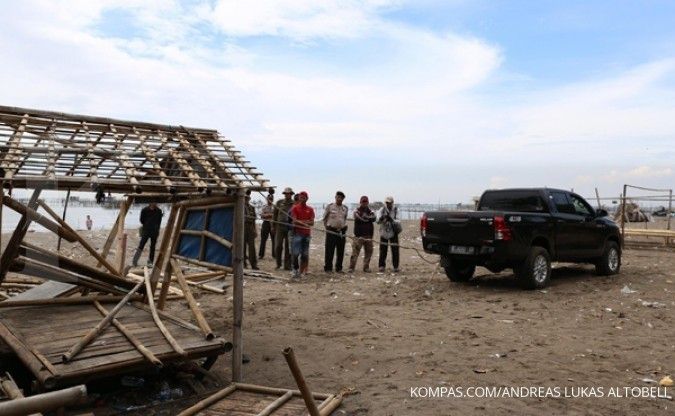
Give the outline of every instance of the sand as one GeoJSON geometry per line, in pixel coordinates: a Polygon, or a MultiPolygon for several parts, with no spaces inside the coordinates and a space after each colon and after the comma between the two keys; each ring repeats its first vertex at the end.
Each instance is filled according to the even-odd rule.
{"type": "MultiPolygon", "coordinates": [[[[323,269],[323,234],[316,232],[311,246],[310,276],[299,281],[283,282],[248,279],[245,284],[244,351],[252,360],[243,366],[245,382],[278,387],[296,388],[281,352],[285,346],[293,346],[311,389],[324,392],[349,391],[341,410],[334,414],[365,415],[530,414],[668,414],[675,408],[675,402],[658,398],[461,398],[455,397],[433,398],[411,397],[411,388],[428,387],[462,388],[466,393],[469,387],[551,387],[573,395],[581,385],[592,388],[597,396],[600,386],[606,397],[611,387],[656,387],[650,382],[675,373],[675,252],[659,250],[625,250],[621,275],[610,277],[597,277],[591,265],[556,265],[550,287],[541,291],[522,291],[509,272],[494,274],[479,268],[476,279],[467,284],[451,283],[436,265],[424,262],[414,250],[401,250],[401,273],[392,274],[390,262],[386,273],[324,274],[323,269]],[[626,286],[635,292],[621,293],[626,286]]],[[[198,293],[198,299],[214,329],[227,338],[231,333],[231,294],[198,293]]],[[[421,247],[416,221],[406,222],[401,244],[421,247]]],[[[228,379],[230,363],[228,354],[217,362],[213,371],[228,379]]],[[[172,301],[168,308],[180,317],[191,318],[183,301],[172,301]]],[[[287,272],[277,272],[269,255],[258,264],[264,270],[287,277],[287,272]]],[[[53,243],[50,237],[33,234],[29,238],[47,246],[53,243]]],[[[92,240],[102,244],[104,232],[91,233],[92,240]]],[[[132,231],[129,246],[129,259],[137,240],[132,231]]],[[[68,244],[63,249],[75,256],[83,255],[68,244]]],[[[377,247],[370,268],[377,270],[377,247]]],[[[429,260],[436,261],[437,256],[425,255],[429,260]]],[[[667,394],[675,395],[672,386],[667,394]]]]}

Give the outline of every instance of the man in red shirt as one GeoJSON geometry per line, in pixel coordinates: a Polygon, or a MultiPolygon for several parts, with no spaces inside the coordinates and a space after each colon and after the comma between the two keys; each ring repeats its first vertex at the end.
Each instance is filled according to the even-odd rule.
{"type": "Polygon", "coordinates": [[[313,208],[307,205],[308,193],[304,191],[299,193],[299,203],[293,206],[291,210],[291,218],[293,222],[293,257],[300,256],[299,269],[295,268],[298,263],[294,261],[293,277],[297,278],[301,275],[306,275],[309,261],[309,246],[311,238],[311,228],[314,224],[315,214],[313,208]]]}

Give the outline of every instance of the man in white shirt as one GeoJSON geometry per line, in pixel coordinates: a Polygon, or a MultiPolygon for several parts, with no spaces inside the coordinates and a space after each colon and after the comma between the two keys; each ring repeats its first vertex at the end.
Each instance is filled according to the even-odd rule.
{"type": "Polygon", "coordinates": [[[342,191],[337,191],[335,197],[335,203],[327,205],[324,212],[323,221],[326,230],[325,255],[324,271],[329,273],[333,271],[333,260],[335,257],[335,271],[341,274],[344,255],[345,241],[345,236],[347,229],[347,222],[348,208],[343,203],[345,195],[342,191]]]}

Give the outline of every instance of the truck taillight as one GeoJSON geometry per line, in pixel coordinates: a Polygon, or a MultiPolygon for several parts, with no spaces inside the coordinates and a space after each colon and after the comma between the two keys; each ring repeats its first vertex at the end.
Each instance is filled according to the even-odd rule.
{"type": "Polygon", "coordinates": [[[421,218],[420,223],[420,230],[422,237],[425,237],[426,235],[427,226],[428,224],[427,217],[426,213],[424,213],[421,218]]]}
{"type": "Polygon", "coordinates": [[[512,232],[510,228],[506,224],[505,217],[501,216],[495,216],[493,223],[494,227],[495,239],[496,240],[508,241],[512,239],[512,232]]]}

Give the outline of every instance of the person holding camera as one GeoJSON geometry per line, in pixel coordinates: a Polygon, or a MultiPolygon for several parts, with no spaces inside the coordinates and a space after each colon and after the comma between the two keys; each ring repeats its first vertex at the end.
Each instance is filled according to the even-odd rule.
{"type": "Polygon", "coordinates": [[[398,217],[398,210],[394,203],[393,197],[389,196],[385,198],[385,205],[380,209],[377,222],[379,225],[380,238],[379,261],[379,272],[384,272],[385,270],[388,248],[391,246],[393,271],[396,273],[400,271],[399,266],[399,240],[398,235],[402,232],[402,227],[398,217]]]}
{"type": "Polygon", "coordinates": [[[345,235],[348,228],[347,225],[348,208],[343,203],[346,195],[341,191],[337,191],[335,197],[335,202],[326,206],[323,217],[323,222],[326,230],[325,247],[325,256],[324,271],[330,274],[333,270],[333,260],[335,257],[335,271],[341,274],[343,266],[345,243],[346,242],[345,235]]]}

